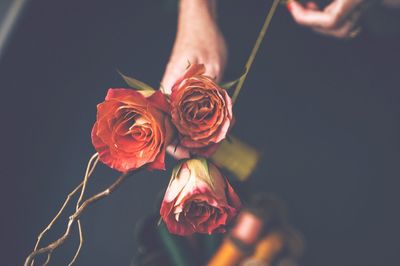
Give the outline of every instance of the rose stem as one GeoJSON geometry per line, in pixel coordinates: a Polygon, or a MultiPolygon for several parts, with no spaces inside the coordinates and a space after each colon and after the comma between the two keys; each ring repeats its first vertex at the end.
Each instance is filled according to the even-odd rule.
{"type": "MultiPolygon", "coordinates": [[[[58,219],[63,212],[69,202],[74,195],[78,192],[81,187],[85,185],[85,179],[87,183],[87,180],[92,174],[95,168],[98,161],[98,153],[95,153],[90,159],[89,161],[86,169],[84,181],[83,181],[71,192],[68,195],[62,206],[56,215],[48,225],[39,235],[37,239],[37,241],[34,248],[34,251],[36,251],[39,245],[41,240],[46,233],[51,229],[54,224],[58,219]]],[[[48,257],[48,261],[50,259],[51,253],[49,253],[48,257]]],[[[34,260],[32,260],[31,266],[33,266],[34,262],[34,260]]],[[[46,262],[43,264],[45,265],[48,263],[46,262]]]]}
{"type": "Polygon", "coordinates": [[[245,66],[245,72],[244,74],[240,79],[235,89],[234,93],[232,97],[232,103],[235,103],[236,100],[242,87],[245,80],[250,69],[261,44],[262,41],[269,26],[272,18],[275,12],[278,5],[281,0],[274,0],[270,9],[267,15],[263,25],[254,45],[254,46],[248,59],[245,66]]]}

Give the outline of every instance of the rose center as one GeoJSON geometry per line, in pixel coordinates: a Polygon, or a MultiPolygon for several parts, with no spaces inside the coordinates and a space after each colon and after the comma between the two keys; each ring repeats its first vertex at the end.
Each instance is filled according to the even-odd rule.
{"type": "Polygon", "coordinates": [[[187,121],[192,121],[193,123],[197,123],[201,121],[205,120],[209,118],[213,115],[214,111],[214,103],[210,96],[206,95],[200,95],[200,93],[192,93],[194,94],[188,96],[184,101],[183,107],[183,111],[186,115],[187,121]]]}

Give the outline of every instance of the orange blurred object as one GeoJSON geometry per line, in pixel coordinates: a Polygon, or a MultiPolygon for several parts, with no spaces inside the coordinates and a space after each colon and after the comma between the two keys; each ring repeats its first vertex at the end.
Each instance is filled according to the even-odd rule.
{"type": "Polygon", "coordinates": [[[248,210],[244,210],[238,215],[236,226],[232,229],[231,234],[234,238],[238,239],[247,245],[253,245],[257,240],[264,225],[264,221],[248,210]]]}
{"type": "Polygon", "coordinates": [[[241,250],[239,246],[233,242],[230,238],[226,238],[216,253],[209,262],[207,266],[231,266],[238,265],[238,263],[242,260],[245,255],[245,251],[241,250]]]}
{"type": "Polygon", "coordinates": [[[241,264],[242,266],[259,265],[270,265],[272,262],[279,254],[282,250],[284,246],[284,237],[281,233],[277,232],[272,232],[259,241],[252,256],[248,258],[241,264]]]}
{"type": "Polygon", "coordinates": [[[223,243],[215,254],[210,261],[208,265],[211,266],[229,266],[238,265],[243,258],[248,255],[258,239],[260,234],[263,229],[264,224],[263,220],[248,210],[244,209],[239,215],[235,226],[231,231],[230,236],[226,237],[223,243]]]}

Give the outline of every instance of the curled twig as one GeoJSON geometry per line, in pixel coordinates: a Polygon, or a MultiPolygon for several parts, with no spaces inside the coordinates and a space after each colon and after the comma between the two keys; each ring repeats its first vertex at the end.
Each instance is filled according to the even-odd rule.
{"type": "Polygon", "coordinates": [[[119,176],[108,188],[99,193],[98,193],[86,200],[79,207],[79,203],[83,196],[83,189],[82,189],[80,198],[79,198],[75,212],[70,216],[68,221],[66,230],[62,236],[45,247],[38,249],[39,242],[45,233],[49,230],[65,208],[71,198],[80,188],[85,186],[89,175],[93,172],[94,167],[97,162],[97,157],[96,160],[92,167],[89,168],[90,162],[89,162],[87,174],[84,181],[69,194],[61,209],[46,229],[39,235],[37,244],[35,247],[34,251],[32,251],[26,259],[24,266],[28,266],[32,265],[35,257],[41,254],[47,254],[47,259],[44,265],[46,265],[50,260],[51,255],[53,251],[64,243],[70,234],[72,225],[76,222],[78,223],[78,226],[80,238],[80,243],[77,251],[73,259],[69,265],[72,265],[76,259],[78,255],[82,245],[83,241],[83,235],[81,226],[79,220],[80,217],[87,207],[93,203],[107,196],[113,192],[126,178],[131,173],[124,173],[119,176]]]}
{"type": "MultiPolygon", "coordinates": [[[[38,248],[41,240],[44,236],[52,227],[61,215],[71,199],[79,190],[80,189],[85,186],[88,179],[89,179],[93,172],[97,164],[98,160],[98,153],[95,153],[90,159],[87,166],[84,179],[73,191],[69,193],[66,199],[56,215],[43,231],[38,236],[34,249],[35,252],[38,248]]],[[[50,259],[52,253],[48,253],[47,259],[43,265],[47,265],[50,259]]],[[[34,260],[32,260],[31,265],[32,266],[34,265],[34,260]]],[[[82,189],[80,198],[81,200],[83,190],[82,189]]]]}
{"type": "MultiPolygon", "coordinates": [[[[76,260],[79,255],[81,249],[83,245],[84,238],[83,237],[83,233],[82,226],[79,218],[77,221],[79,236],[79,245],[73,258],[69,264],[68,265],[68,266],[72,266],[76,260]]],[[[77,212],[79,208],[85,192],[86,190],[87,183],[91,173],[89,169],[89,165],[88,165],[82,186],[81,192],[76,204],[76,210],[77,212]]],[[[96,160],[93,165],[93,170],[98,161],[98,157],[97,156],[96,160]]],[[[93,156],[92,159],[94,158],[93,156]]]]}
{"type": "Polygon", "coordinates": [[[75,254],[73,258],[69,264],[68,265],[68,266],[72,266],[78,257],[81,249],[83,245],[83,241],[84,241],[82,228],[80,220],[78,218],[77,222],[79,234],[80,241],[79,244],[78,249],[77,249],[75,254]]]}

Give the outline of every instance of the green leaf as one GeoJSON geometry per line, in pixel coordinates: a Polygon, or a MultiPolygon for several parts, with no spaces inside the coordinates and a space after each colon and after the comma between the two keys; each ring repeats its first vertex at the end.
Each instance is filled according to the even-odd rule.
{"type": "Polygon", "coordinates": [[[228,82],[221,83],[220,86],[221,88],[222,86],[222,88],[227,90],[231,88],[238,83],[239,79],[236,80],[228,82]]]}
{"type": "Polygon", "coordinates": [[[137,90],[144,91],[150,91],[154,92],[156,90],[149,85],[133,78],[125,75],[121,73],[121,72],[117,70],[117,71],[128,85],[133,88],[137,90]]]}
{"type": "Polygon", "coordinates": [[[245,78],[246,74],[247,74],[247,70],[245,69],[244,73],[237,79],[232,81],[221,83],[220,86],[221,87],[227,90],[235,86],[241,79],[245,78]]]}

